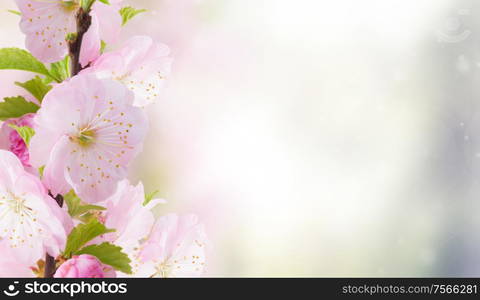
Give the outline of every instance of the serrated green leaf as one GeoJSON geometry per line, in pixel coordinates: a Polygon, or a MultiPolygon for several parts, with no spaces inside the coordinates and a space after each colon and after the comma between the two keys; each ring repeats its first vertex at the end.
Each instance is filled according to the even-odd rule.
{"type": "Polygon", "coordinates": [[[113,229],[108,229],[101,223],[95,219],[91,219],[88,223],[84,224],[80,224],[74,228],[68,236],[64,254],[67,257],[71,257],[72,253],[76,252],[88,242],[98,236],[111,232],[116,231],[113,229]]]}
{"type": "Polygon", "coordinates": [[[122,252],[122,248],[106,242],[100,244],[92,245],[85,247],[80,250],[75,252],[74,255],[88,254],[97,257],[103,264],[107,264],[120,271],[124,273],[131,274],[132,270],[130,264],[131,260],[129,259],[128,255],[122,252]]]}
{"type": "Polygon", "coordinates": [[[8,124],[8,126],[17,131],[17,132],[23,140],[27,146],[28,144],[29,146],[30,139],[34,136],[35,132],[31,127],[26,126],[22,126],[20,127],[13,124],[8,124]]]}
{"type": "Polygon", "coordinates": [[[16,97],[8,97],[4,99],[4,102],[0,102],[0,120],[4,120],[12,118],[17,118],[22,116],[28,113],[35,113],[40,107],[34,103],[27,101],[24,97],[18,96],[16,97]]]}
{"type": "Polygon", "coordinates": [[[122,17],[122,26],[124,25],[130,20],[134,17],[139,14],[148,11],[145,9],[136,9],[132,7],[128,6],[127,6],[120,9],[119,12],[122,17]]]}
{"type": "Polygon", "coordinates": [[[70,65],[70,56],[67,55],[64,59],[57,62],[51,64],[50,73],[51,74],[55,77],[63,81],[67,79],[71,76],[70,65]]]}
{"type": "Polygon", "coordinates": [[[145,199],[143,203],[144,206],[148,204],[149,202],[153,200],[153,198],[160,192],[157,190],[153,192],[148,194],[145,194],[145,199]]]}
{"type": "Polygon", "coordinates": [[[104,210],[107,208],[100,206],[87,204],[83,204],[81,199],[77,196],[73,190],[70,191],[70,192],[65,195],[64,196],[64,200],[67,205],[69,215],[74,218],[78,218],[92,210],[104,210]]]}
{"type": "Polygon", "coordinates": [[[58,79],[52,76],[49,72],[45,65],[38,60],[32,55],[27,51],[22,49],[16,48],[2,48],[0,51],[0,69],[10,69],[28,71],[52,77],[52,79],[58,81],[58,79]]]}
{"type": "Polygon", "coordinates": [[[15,82],[15,85],[22,87],[35,97],[35,98],[41,102],[43,99],[46,93],[47,93],[52,89],[51,85],[46,84],[44,80],[38,76],[37,76],[32,79],[28,81],[23,83],[19,82],[15,82]]]}

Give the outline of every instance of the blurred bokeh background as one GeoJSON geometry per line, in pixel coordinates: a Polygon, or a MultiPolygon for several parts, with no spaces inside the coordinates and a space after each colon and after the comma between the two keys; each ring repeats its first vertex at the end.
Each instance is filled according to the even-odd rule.
{"type": "MultiPolygon", "coordinates": [[[[144,151],[133,167],[131,180],[144,182],[148,192],[159,190],[159,195],[170,202],[157,208],[158,213],[175,212],[198,214],[207,227],[212,246],[207,275],[216,276],[480,276],[480,78],[480,2],[476,0],[133,0],[124,2],[149,11],[132,20],[122,33],[123,41],[132,35],[147,34],[169,45],[175,58],[173,73],[162,99],[148,109],[152,124],[144,151]]],[[[17,26],[19,17],[5,11],[16,7],[11,0],[0,3],[0,47],[23,46],[24,38],[17,26]]],[[[32,75],[2,70],[0,96],[11,96],[19,92],[11,81],[32,75]]]]}

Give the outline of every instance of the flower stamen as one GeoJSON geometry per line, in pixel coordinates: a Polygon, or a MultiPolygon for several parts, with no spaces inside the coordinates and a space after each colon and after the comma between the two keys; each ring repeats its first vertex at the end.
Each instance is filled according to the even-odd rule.
{"type": "Polygon", "coordinates": [[[83,147],[88,147],[92,145],[95,141],[96,134],[95,130],[88,129],[81,130],[77,136],[70,137],[71,141],[78,144],[83,147]]]}

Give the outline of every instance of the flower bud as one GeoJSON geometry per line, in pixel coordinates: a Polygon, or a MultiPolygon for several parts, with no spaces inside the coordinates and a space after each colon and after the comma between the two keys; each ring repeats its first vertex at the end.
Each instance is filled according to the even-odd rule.
{"type": "Polygon", "coordinates": [[[10,127],[10,125],[14,125],[19,127],[26,126],[33,127],[33,120],[34,114],[27,114],[19,118],[9,120],[3,123],[0,129],[0,149],[4,149],[10,151],[16,155],[20,160],[25,167],[30,167],[29,160],[29,152],[26,144],[17,131],[10,127]]]}
{"type": "Polygon", "coordinates": [[[95,257],[91,255],[83,254],[84,255],[75,256],[68,260],[59,267],[54,276],[56,278],[104,278],[103,266],[101,262],[95,257]]]}

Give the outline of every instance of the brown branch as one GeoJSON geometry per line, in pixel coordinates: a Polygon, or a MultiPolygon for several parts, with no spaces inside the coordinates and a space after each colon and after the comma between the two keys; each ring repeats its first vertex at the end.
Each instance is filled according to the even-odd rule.
{"type": "MultiPolygon", "coordinates": [[[[72,72],[71,77],[76,75],[83,69],[79,61],[80,57],[80,52],[82,44],[83,36],[88,30],[91,25],[92,20],[90,15],[88,11],[85,11],[80,7],[76,15],[76,19],[77,29],[76,37],[72,40],[68,41],[69,53],[71,60],[71,68],[72,72]]],[[[55,258],[51,256],[47,252],[45,259],[45,265],[44,278],[52,278],[56,271],[56,263],[55,258]]],[[[54,199],[56,200],[57,204],[61,207],[63,206],[64,200],[62,195],[57,195],[54,199]]]]}
{"type": "Polygon", "coordinates": [[[83,8],[79,8],[76,16],[77,30],[76,36],[73,40],[68,42],[69,48],[69,55],[71,59],[72,71],[72,76],[76,75],[82,70],[82,66],[81,66],[79,61],[82,42],[84,34],[86,33],[91,25],[92,19],[88,12],[84,12],[83,8]]]}
{"type": "Polygon", "coordinates": [[[53,278],[54,275],[56,271],[56,265],[55,258],[51,256],[47,253],[46,256],[45,261],[44,278],[53,278]]]}
{"type": "MultiPolygon", "coordinates": [[[[56,271],[56,265],[55,258],[51,256],[47,253],[45,259],[45,263],[44,278],[52,278],[56,271]]],[[[64,200],[63,196],[59,194],[55,197],[53,197],[51,193],[49,191],[49,195],[53,198],[54,198],[57,203],[61,208],[63,206],[64,200]]]]}

